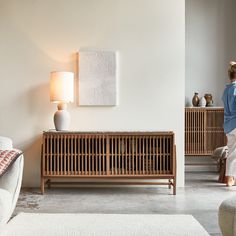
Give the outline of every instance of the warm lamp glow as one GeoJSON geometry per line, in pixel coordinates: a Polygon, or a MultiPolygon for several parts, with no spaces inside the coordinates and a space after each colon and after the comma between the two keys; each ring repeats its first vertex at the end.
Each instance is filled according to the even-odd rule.
{"type": "Polygon", "coordinates": [[[70,72],[51,72],[50,89],[50,101],[53,102],[60,103],[64,103],[73,102],[74,100],[74,73],[70,72]]]}

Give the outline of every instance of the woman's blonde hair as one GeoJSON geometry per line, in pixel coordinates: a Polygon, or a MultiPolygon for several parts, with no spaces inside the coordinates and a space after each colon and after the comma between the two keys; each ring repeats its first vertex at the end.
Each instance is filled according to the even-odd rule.
{"type": "Polygon", "coordinates": [[[228,64],[231,64],[229,66],[228,73],[230,80],[232,80],[236,79],[236,62],[232,61],[228,64]]]}

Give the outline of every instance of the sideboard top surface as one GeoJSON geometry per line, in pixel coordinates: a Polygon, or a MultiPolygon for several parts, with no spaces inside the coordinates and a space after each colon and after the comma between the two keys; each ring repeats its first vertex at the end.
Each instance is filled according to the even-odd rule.
{"type": "Polygon", "coordinates": [[[47,130],[49,131],[44,131],[43,134],[49,134],[53,135],[58,134],[66,135],[65,134],[71,135],[75,134],[74,135],[78,134],[84,135],[82,134],[91,135],[128,135],[174,135],[174,132],[172,131],[65,131],[47,130]]]}
{"type": "Polygon", "coordinates": [[[192,110],[196,109],[197,111],[197,109],[202,110],[224,110],[224,108],[222,107],[185,107],[185,109],[194,109],[192,110]]]}

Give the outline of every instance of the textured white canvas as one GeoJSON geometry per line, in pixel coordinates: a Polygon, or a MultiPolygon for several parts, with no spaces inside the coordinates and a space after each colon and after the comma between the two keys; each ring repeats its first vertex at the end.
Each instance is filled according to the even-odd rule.
{"type": "Polygon", "coordinates": [[[117,68],[116,63],[116,53],[109,51],[80,51],[79,54],[78,66],[79,70],[78,97],[78,104],[81,106],[112,106],[116,105],[117,100],[116,81],[116,72],[117,68]]]}

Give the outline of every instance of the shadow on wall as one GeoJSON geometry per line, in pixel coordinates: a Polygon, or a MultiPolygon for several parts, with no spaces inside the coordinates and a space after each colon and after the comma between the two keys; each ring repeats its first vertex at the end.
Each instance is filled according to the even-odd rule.
{"type": "Polygon", "coordinates": [[[53,107],[49,99],[49,83],[40,85],[31,89],[27,92],[22,94],[22,97],[18,97],[19,104],[24,104],[25,111],[24,111],[21,123],[24,127],[20,127],[21,132],[20,133],[21,137],[16,138],[21,141],[16,146],[24,151],[24,155],[25,159],[24,164],[24,169],[23,186],[32,187],[39,186],[40,180],[40,160],[42,137],[42,132],[48,128],[52,122],[52,115],[53,107]],[[27,122],[27,124],[24,123],[27,122]]]}
{"type": "Polygon", "coordinates": [[[52,46],[42,40],[37,35],[30,31],[28,27],[25,28],[25,24],[19,24],[16,17],[9,17],[7,21],[7,27],[3,28],[3,33],[1,39],[2,44],[5,45],[6,53],[2,66],[3,74],[6,78],[1,85],[1,98],[2,102],[0,106],[1,110],[0,121],[0,135],[6,136],[12,138],[14,143],[14,147],[18,148],[24,151],[25,163],[23,185],[28,187],[39,186],[40,178],[40,148],[42,131],[53,128],[53,114],[57,109],[55,104],[50,103],[49,92],[49,87],[50,71],[57,70],[70,70],[72,58],[68,58],[69,52],[63,47],[57,47],[53,44],[52,46]]]}
{"type": "Polygon", "coordinates": [[[14,113],[17,114],[17,123],[14,116],[12,119],[12,122],[14,126],[14,131],[16,140],[22,140],[16,144],[22,146],[26,142],[21,139],[23,137],[35,136],[36,135],[48,126],[50,119],[52,119],[51,114],[53,111],[53,107],[49,99],[49,84],[43,84],[36,87],[31,88],[27,91],[22,91],[20,95],[15,98],[8,106],[10,107],[14,107],[14,113]],[[22,137],[18,137],[19,134],[22,137]]]}
{"type": "Polygon", "coordinates": [[[29,109],[28,114],[30,115],[30,119],[32,119],[32,124],[34,124],[34,131],[38,133],[38,131],[41,131],[42,127],[44,130],[46,126],[45,126],[52,117],[50,114],[52,113],[53,109],[53,105],[50,101],[49,92],[49,83],[45,84],[42,84],[29,90],[27,94],[26,93],[28,103],[28,107],[29,109]]]}
{"type": "Polygon", "coordinates": [[[186,97],[185,98],[185,106],[187,107],[191,107],[192,106],[192,102],[190,98],[186,97]]]}
{"type": "Polygon", "coordinates": [[[24,151],[24,168],[23,183],[23,187],[34,187],[39,186],[40,182],[40,176],[41,156],[41,149],[42,139],[42,135],[37,135],[37,136],[27,141],[28,142],[26,146],[25,145],[23,149],[24,151]]]}

